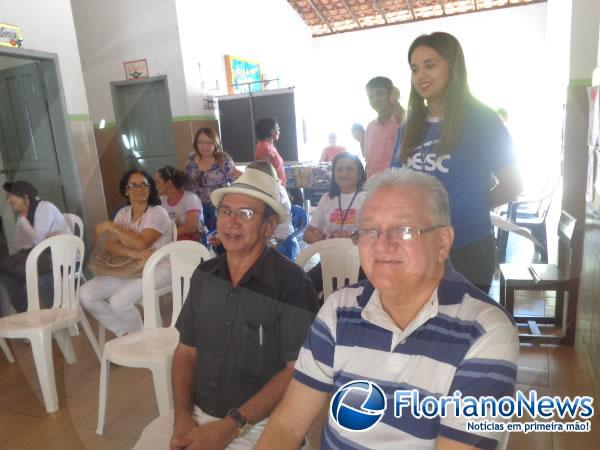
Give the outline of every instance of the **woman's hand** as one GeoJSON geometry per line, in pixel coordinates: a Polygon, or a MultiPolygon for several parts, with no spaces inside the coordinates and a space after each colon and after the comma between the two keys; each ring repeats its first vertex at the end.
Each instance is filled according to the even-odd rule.
{"type": "Polygon", "coordinates": [[[345,230],[335,230],[331,233],[330,237],[333,238],[349,238],[351,234],[349,231],[345,230]]]}
{"type": "Polygon", "coordinates": [[[142,259],[146,260],[147,259],[151,256],[154,251],[154,249],[150,248],[146,248],[148,249],[133,251],[131,253],[131,257],[137,259],[142,259]]]}
{"type": "Polygon", "coordinates": [[[303,237],[303,238],[305,242],[310,244],[326,239],[327,237],[321,230],[315,227],[309,225],[305,231],[303,237]]]}
{"type": "Polygon", "coordinates": [[[113,233],[116,231],[116,227],[118,227],[111,221],[104,221],[104,222],[97,224],[95,230],[96,236],[98,237],[105,233],[113,233]]]}

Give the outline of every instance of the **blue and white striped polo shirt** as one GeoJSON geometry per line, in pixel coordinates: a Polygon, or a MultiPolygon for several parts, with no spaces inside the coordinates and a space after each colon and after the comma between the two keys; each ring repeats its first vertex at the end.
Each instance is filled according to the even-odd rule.
{"type": "Polygon", "coordinates": [[[421,397],[429,395],[451,395],[458,389],[463,395],[500,397],[514,394],[518,355],[518,332],[511,317],[499,305],[468,282],[448,265],[444,278],[432,296],[405,330],[401,330],[384,310],[378,292],[368,281],[337,291],[328,298],[314,322],[296,363],[294,379],[316,390],[332,393],[351,380],[369,380],[378,384],[386,393],[388,406],[382,420],[369,430],[362,432],[353,432],[342,429],[329,417],[324,427],[321,449],[434,449],[437,436],[441,436],[485,449],[495,449],[499,439],[507,437],[497,433],[475,433],[466,431],[466,419],[462,417],[416,418],[407,413],[396,419],[393,414],[393,394],[395,390],[418,389],[421,397]]]}

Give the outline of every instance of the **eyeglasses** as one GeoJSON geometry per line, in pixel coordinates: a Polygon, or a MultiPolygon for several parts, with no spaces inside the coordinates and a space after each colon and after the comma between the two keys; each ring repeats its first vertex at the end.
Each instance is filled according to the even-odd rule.
{"type": "Polygon", "coordinates": [[[126,187],[128,190],[132,190],[136,189],[140,190],[144,190],[148,189],[150,185],[146,182],[143,182],[138,184],[134,183],[130,183],[126,185],[126,187]]]}
{"type": "Polygon", "coordinates": [[[439,224],[424,228],[405,226],[392,227],[385,231],[382,231],[376,228],[365,228],[356,230],[350,237],[355,245],[360,243],[367,244],[373,243],[379,240],[380,236],[385,235],[388,240],[393,241],[410,241],[415,240],[417,236],[436,230],[436,229],[448,226],[439,224]]]}
{"type": "Polygon", "coordinates": [[[221,206],[217,208],[217,216],[224,218],[229,217],[232,215],[236,218],[247,222],[252,221],[255,215],[263,214],[262,212],[258,212],[248,208],[231,209],[231,208],[225,206],[221,206]]]}

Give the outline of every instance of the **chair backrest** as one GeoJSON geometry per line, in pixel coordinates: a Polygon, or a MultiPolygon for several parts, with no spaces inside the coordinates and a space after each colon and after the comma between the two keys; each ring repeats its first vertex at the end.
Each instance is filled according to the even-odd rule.
{"type": "Polygon", "coordinates": [[[73,235],[64,234],[50,237],[36,245],[30,252],[26,261],[26,286],[28,302],[28,311],[40,309],[38,281],[38,261],[45,250],[49,249],[51,258],[52,267],[53,291],[54,291],[52,308],[58,308],[77,309],[79,301],[79,282],[81,275],[81,265],[77,262],[83,260],[85,251],[82,239],[73,235]]]}
{"type": "Polygon", "coordinates": [[[319,254],[323,279],[323,286],[324,298],[327,299],[329,295],[337,289],[349,284],[357,283],[360,267],[358,249],[349,238],[334,238],[325,240],[312,244],[301,252],[298,256],[296,262],[299,266],[304,267],[308,260],[315,254],[319,254]]]}
{"type": "Polygon", "coordinates": [[[77,236],[83,239],[84,235],[84,226],[83,221],[78,215],[69,213],[63,213],[63,216],[75,236],[77,236]]]}
{"type": "Polygon", "coordinates": [[[174,326],[189,290],[191,276],[201,262],[211,258],[209,250],[201,244],[193,241],[186,240],[166,244],[155,251],[145,264],[142,277],[143,283],[144,328],[158,328],[162,322],[160,318],[160,311],[158,305],[158,297],[155,287],[154,273],[159,262],[166,257],[170,259],[173,312],[170,326],[174,326]]]}

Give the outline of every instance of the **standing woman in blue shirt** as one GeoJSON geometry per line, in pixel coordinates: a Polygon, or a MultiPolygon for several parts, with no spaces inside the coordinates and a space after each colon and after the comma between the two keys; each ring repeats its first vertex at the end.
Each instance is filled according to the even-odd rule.
{"type": "Polygon", "coordinates": [[[448,191],[451,211],[451,220],[456,234],[450,259],[456,269],[483,291],[488,292],[495,267],[495,248],[490,217],[490,210],[516,198],[523,188],[516,167],[511,139],[502,121],[494,111],[473,97],[468,86],[465,59],[460,43],[454,36],[442,31],[416,38],[409,48],[408,59],[412,74],[412,79],[407,121],[399,131],[392,166],[404,166],[431,174],[440,180],[448,191]]]}

